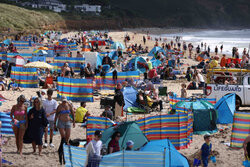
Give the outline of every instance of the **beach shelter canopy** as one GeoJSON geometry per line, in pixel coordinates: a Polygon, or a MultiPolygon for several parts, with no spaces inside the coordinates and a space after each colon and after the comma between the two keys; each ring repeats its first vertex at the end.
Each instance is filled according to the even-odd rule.
{"type": "Polygon", "coordinates": [[[7,39],[2,42],[6,45],[10,45],[11,41],[10,39],[7,39]]]}
{"type": "Polygon", "coordinates": [[[236,106],[235,105],[235,94],[229,94],[224,96],[223,96],[214,106],[218,113],[218,118],[217,123],[222,124],[226,124],[233,123],[233,118],[236,106]]]}
{"type": "Polygon", "coordinates": [[[136,101],[138,92],[137,91],[134,87],[124,87],[122,90],[124,98],[125,103],[125,107],[124,105],[123,109],[126,110],[130,107],[138,107],[138,105],[136,101]]]}
{"type": "Polygon", "coordinates": [[[113,49],[117,50],[119,46],[120,48],[121,49],[125,49],[125,47],[122,43],[118,42],[114,42],[111,46],[111,49],[113,49]]]}
{"type": "Polygon", "coordinates": [[[105,144],[107,147],[109,143],[114,132],[118,131],[121,133],[121,137],[120,138],[119,143],[121,150],[124,149],[126,149],[126,143],[128,140],[132,140],[134,142],[134,146],[133,149],[137,149],[142,147],[144,144],[148,142],[148,140],[139,127],[136,122],[130,121],[132,122],[123,122],[120,124],[116,126],[112,126],[105,130],[102,135],[102,139],[101,139],[104,145],[105,144]]]}
{"type": "Polygon", "coordinates": [[[212,103],[209,102],[205,100],[192,100],[188,101],[180,101],[176,103],[173,107],[176,111],[177,112],[183,112],[192,111],[193,113],[193,129],[196,134],[200,134],[208,132],[208,133],[212,133],[217,130],[216,124],[217,120],[217,113],[212,103]]]}
{"type": "Polygon", "coordinates": [[[25,61],[23,57],[19,55],[14,56],[12,59],[11,57],[11,62],[16,64],[17,67],[20,67],[24,65],[25,63],[25,61]]]}
{"type": "Polygon", "coordinates": [[[164,49],[160,47],[157,46],[155,47],[149,52],[148,56],[156,56],[154,55],[160,52],[162,52],[165,56],[166,54],[166,53],[164,49]]]}
{"type": "Polygon", "coordinates": [[[147,72],[146,71],[147,67],[148,68],[146,60],[146,58],[142,57],[136,57],[132,59],[127,63],[126,68],[130,71],[135,71],[135,70],[140,72],[141,73],[147,72]]]}
{"type": "Polygon", "coordinates": [[[47,63],[38,61],[34,61],[36,62],[27,63],[29,64],[24,65],[24,67],[37,68],[41,68],[46,69],[47,68],[51,69],[55,68],[51,65],[47,63]]]}
{"type": "Polygon", "coordinates": [[[152,62],[153,67],[157,67],[161,64],[163,63],[159,60],[156,59],[152,60],[153,59],[149,60],[152,62]]]}
{"type": "Polygon", "coordinates": [[[117,52],[115,51],[111,51],[113,52],[110,52],[108,56],[113,60],[117,60],[118,58],[117,52]]]}
{"type": "Polygon", "coordinates": [[[189,167],[189,164],[187,159],[181,154],[177,151],[171,142],[167,139],[162,139],[164,140],[153,140],[149,142],[139,150],[142,151],[150,151],[161,152],[165,150],[166,150],[165,155],[165,164],[169,164],[167,165],[172,167],[176,166],[189,167]]]}

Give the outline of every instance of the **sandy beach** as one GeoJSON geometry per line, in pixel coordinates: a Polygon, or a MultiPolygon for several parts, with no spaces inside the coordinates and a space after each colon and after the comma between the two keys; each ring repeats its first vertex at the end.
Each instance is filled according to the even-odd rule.
{"type": "MultiPolygon", "coordinates": [[[[15,139],[13,135],[11,139],[7,145],[3,147],[3,158],[13,163],[14,164],[10,166],[21,167],[55,167],[60,166],[58,156],[57,150],[59,146],[60,142],[60,134],[58,133],[54,136],[53,143],[55,144],[55,148],[47,148],[42,150],[42,156],[39,156],[38,153],[32,154],[32,144],[24,144],[23,153],[22,157],[16,153],[15,139]]],[[[216,164],[209,163],[209,167],[217,166],[218,167],[237,167],[242,166],[243,156],[243,149],[238,150],[232,149],[224,144],[222,143],[230,143],[232,124],[222,126],[218,125],[218,128],[229,128],[223,132],[225,133],[218,132],[212,135],[211,142],[213,146],[213,150],[217,151],[219,153],[216,157],[217,161],[216,164]]],[[[3,91],[0,93],[9,100],[3,103],[0,107],[0,111],[10,110],[13,105],[16,104],[16,100],[19,95],[23,94],[28,99],[36,95],[36,91],[41,90],[37,88],[27,88],[23,92],[3,91]]],[[[119,32],[110,32],[109,34],[113,39],[114,41],[118,41],[123,42],[124,37],[127,32],[130,36],[131,40],[129,44],[142,44],[143,47],[148,46],[150,51],[154,47],[155,41],[151,40],[147,41],[145,46],[143,43],[143,36],[147,35],[140,33],[135,33],[130,30],[127,31],[119,32]]],[[[194,135],[193,140],[189,148],[185,149],[179,151],[189,159],[189,160],[193,160],[194,155],[201,147],[204,142],[202,135],[194,135]]],[[[163,84],[168,87],[168,91],[172,91],[176,93],[180,96],[181,88],[181,83],[188,83],[186,79],[179,79],[181,80],[172,81],[166,80],[163,84]]],[[[99,116],[103,111],[100,107],[100,100],[96,98],[93,103],[87,103],[87,108],[91,115],[95,116],[99,116]]],[[[76,124],[76,128],[72,128],[71,139],[77,139],[75,138],[86,139],[86,129],[80,127],[80,124],[76,124]]],[[[198,64],[198,62],[189,58],[185,58],[180,61],[184,63],[183,67],[183,71],[186,71],[187,67],[198,64]]],[[[202,93],[202,90],[187,90],[188,96],[190,96],[194,93],[202,93]]],[[[135,120],[144,115],[135,114],[130,116],[129,114],[130,120],[135,120]]],[[[161,114],[166,114],[169,109],[169,103],[164,103],[164,110],[161,114]]],[[[75,32],[69,32],[71,33],[64,34],[61,38],[74,36],[75,32]]],[[[78,108],[81,104],[78,102],[73,102],[75,108],[78,108]]],[[[155,115],[159,114],[159,112],[154,112],[146,115],[155,115]]],[[[53,97],[56,98],[56,92],[54,92],[53,97]]],[[[73,55],[77,53],[74,51],[73,55]]],[[[137,29],[136,32],[140,32],[137,29]]],[[[185,54],[184,57],[188,57],[185,54]]]]}

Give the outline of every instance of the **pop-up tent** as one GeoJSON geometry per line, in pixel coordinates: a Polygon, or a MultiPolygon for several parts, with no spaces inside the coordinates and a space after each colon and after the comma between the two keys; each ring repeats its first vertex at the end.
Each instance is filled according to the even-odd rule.
{"type": "Polygon", "coordinates": [[[132,122],[124,122],[116,126],[112,126],[105,130],[102,135],[102,139],[101,139],[104,145],[105,144],[107,147],[109,143],[114,132],[115,133],[117,131],[121,133],[121,136],[119,141],[119,145],[121,149],[126,149],[126,143],[128,140],[132,140],[134,142],[134,146],[133,149],[137,149],[140,148],[148,142],[148,140],[139,127],[136,122],[130,121],[132,122]]]}
{"type": "Polygon", "coordinates": [[[166,54],[166,53],[164,49],[160,47],[157,46],[155,47],[149,52],[148,56],[156,56],[154,55],[160,52],[162,52],[165,56],[166,54]]]}
{"type": "Polygon", "coordinates": [[[130,107],[138,107],[138,105],[136,101],[138,91],[137,93],[137,90],[133,87],[124,87],[122,90],[124,98],[125,103],[125,107],[124,105],[123,109],[126,110],[130,107]]]}
{"type": "Polygon", "coordinates": [[[118,42],[114,42],[111,46],[111,49],[113,49],[117,50],[119,46],[120,49],[125,49],[124,45],[122,43],[118,42]]]}
{"type": "Polygon", "coordinates": [[[153,67],[157,67],[161,64],[163,63],[159,60],[155,59],[151,60],[153,59],[149,60],[152,62],[153,67]]]}
{"type": "Polygon", "coordinates": [[[217,121],[217,113],[212,103],[209,102],[205,100],[191,100],[189,101],[180,101],[176,103],[173,107],[178,113],[190,111],[194,112],[193,113],[193,127],[194,133],[198,134],[202,134],[208,132],[208,133],[212,133],[216,131],[217,129],[216,123],[217,121]]]}
{"type": "Polygon", "coordinates": [[[140,72],[141,73],[147,72],[146,71],[147,67],[148,69],[147,63],[145,58],[141,57],[136,57],[132,59],[127,63],[126,67],[129,71],[133,71],[135,70],[140,72]]]}
{"type": "Polygon", "coordinates": [[[222,124],[234,123],[233,122],[233,118],[235,110],[235,94],[230,94],[223,96],[214,106],[218,113],[218,118],[217,123],[222,124]]]}
{"type": "Polygon", "coordinates": [[[171,142],[167,139],[162,139],[164,140],[156,140],[148,142],[147,144],[140,149],[140,151],[150,151],[154,152],[165,151],[165,162],[166,166],[173,167],[180,167],[178,166],[185,167],[189,167],[189,164],[187,159],[181,154],[177,151],[171,142]]]}

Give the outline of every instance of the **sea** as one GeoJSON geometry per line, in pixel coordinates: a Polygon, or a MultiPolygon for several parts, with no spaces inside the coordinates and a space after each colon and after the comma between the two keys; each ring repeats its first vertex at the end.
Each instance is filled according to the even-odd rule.
{"type": "Polygon", "coordinates": [[[215,47],[217,46],[220,52],[220,46],[223,45],[223,51],[222,53],[229,55],[233,54],[232,53],[232,49],[233,47],[237,47],[240,54],[241,55],[245,47],[248,51],[250,47],[250,29],[244,29],[242,30],[203,30],[188,32],[189,31],[184,32],[169,34],[160,34],[161,38],[167,37],[168,40],[175,39],[176,35],[181,37],[181,41],[186,41],[187,44],[192,43],[195,48],[199,45],[201,46],[201,42],[206,43],[210,48],[212,53],[213,52],[214,52],[215,47]]]}

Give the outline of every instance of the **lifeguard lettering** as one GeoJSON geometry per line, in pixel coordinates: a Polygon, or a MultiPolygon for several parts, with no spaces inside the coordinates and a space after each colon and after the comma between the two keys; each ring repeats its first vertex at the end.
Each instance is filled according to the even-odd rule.
{"type": "Polygon", "coordinates": [[[235,87],[221,86],[215,86],[214,89],[214,91],[231,91],[240,92],[241,91],[241,87],[235,86],[235,87]]]}

